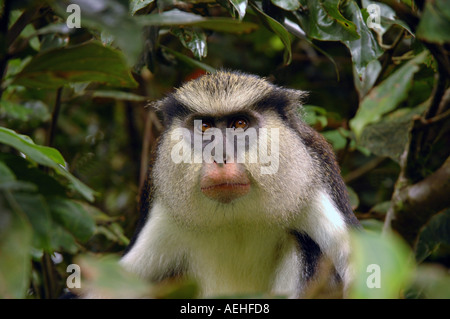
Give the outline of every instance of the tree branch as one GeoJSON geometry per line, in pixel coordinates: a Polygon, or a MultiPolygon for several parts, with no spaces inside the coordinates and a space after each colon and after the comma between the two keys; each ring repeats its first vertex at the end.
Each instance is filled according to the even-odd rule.
{"type": "Polygon", "coordinates": [[[450,156],[439,169],[423,180],[415,184],[402,188],[393,199],[393,208],[395,213],[391,221],[392,228],[399,232],[410,245],[414,248],[420,230],[428,221],[433,215],[445,208],[450,206],[450,156]]]}
{"type": "Polygon", "coordinates": [[[436,84],[433,90],[432,96],[433,96],[430,106],[424,116],[426,118],[424,119],[429,119],[437,115],[438,114],[439,106],[441,102],[446,90],[447,76],[446,76],[444,67],[440,64],[438,62],[438,72],[436,75],[436,84]]]}
{"type": "Polygon", "coordinates": [[[415,118],[410,133],[410,139],[400,160],[401,171],[397,180],[389,209],[385,219],[384,230],[391,228],[399,232],[413,248],[416,244],[417,238],[421,228],[425,225],[432,216],[450,205],[450,157],[447,158],[439,169],[429,176],[424,176],[424,161],[429,155],[432,146],[444,127],[449,115],[447,112],[450,94],[446,91],[447,83],[447,70],[445,65],[433,54],[438,62],[438,73],[430,104],[423,117],[415,118]]]}

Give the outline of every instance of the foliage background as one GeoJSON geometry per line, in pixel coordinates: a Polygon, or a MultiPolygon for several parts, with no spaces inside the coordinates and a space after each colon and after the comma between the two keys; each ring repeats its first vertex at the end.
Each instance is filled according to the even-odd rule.
{"type": "MultiPolygon", "coordinates": [[[[448,270],[450,263],[450,160],[449,73],[450,12],[445,0],[425,1],[253,0],[187,1],[157,0],[65,1],[4,0],[1,5],[0,72],[1,76],[0,131],[0,298],[56,298],[65,291],[68,265],[74,262],[82,266],[83,283],[101,290],[108,296],[194,297],[196,292],[195,283],[148,286],[114,266],[133,233],[137,217],[138,196],[146,171],[148,157],[162,126],[154,110],[146,106],[149,101],[160,98],[185,81],[220,68],[244,71],[266,77],[276,84],[308,91],[310,95],[302,113],[306,121],[322,133],[333,145],[357,215],[368,233],[356,235],[354,248],[357,279],[349,297],[358,298],[450,298],[448,270]],[[366,289],[367,264],[381,264],[383,289],[366,289]],[[68,6],[72,2],[81,7],[81,28],[67,28],[67,22],[74,22],[68,6]],[[376,4],[380,17],[380,28],[370,27],[372,4],[376,4]]],[[[321,297],[319,286],[308,296],[321,297]]]]}

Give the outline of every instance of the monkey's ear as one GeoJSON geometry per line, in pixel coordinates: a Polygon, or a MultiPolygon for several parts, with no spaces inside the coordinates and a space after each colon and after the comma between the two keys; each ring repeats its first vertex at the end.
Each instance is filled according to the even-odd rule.
{"type": "Polygon", "coordinates": [[[309,94],[309,92],[300,90],[290,89],[283,88],[285,94],[288,98],[289,103],[286,103],[285,110],[286,113],[294,114],[301,117],[302,119],[305,115],[305,112],[303,106],[305,103],[309,94]]]}
{"type": "Polygon", "coordinates": [[[306,100],[309,95],[309,92],[305,91],[292,89],[288,89],[284,88],[283,90],[287,93],[286,94],[290,97],[291,101],[295,101],[299,104],[301,105],[305,103],[306,100]]]}
{"type": "Polygon", "coordinates": [[[282,88],[276,88],[270,92],[259,100],[256,104],[256,110],[275,110],[281,115],[285,116],[294,112],[301,107],[307,95],[308,94],[304,91],[282,88]]]}
{"type": "Polygon", "coordinates": [[[174,118],[184,118],[190,114],[190,110],[180,102],[172,95],[168,95],[168,96],[162,99],[149,103],[148,106],[154,109],[158,115],[162,117],[165,124],[169,125],[174,118]]]}
{"type": "Polygon", "coordinates": [[[161,112],[163,108],[164,102],[165,99],[162,99],[154,101],[149,101],[147,105],[145,107],[151,108],[155,110],[156,111],[161,112]]]}

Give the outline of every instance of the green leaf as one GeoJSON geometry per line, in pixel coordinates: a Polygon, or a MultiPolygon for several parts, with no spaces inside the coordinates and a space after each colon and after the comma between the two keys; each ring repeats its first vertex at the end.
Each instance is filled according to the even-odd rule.
{"type": "Polygon", "coordinates": [[[71,254],[75,254],[78,252],[79,248],[77,244],[73,235],[62,226],[56,222],[53,222],[51,229],[51,245],[54,250],[61,251],[61,250],[67,252],[71,254]]]}
{"type": "Polygon", "coordinates": [[[429,42],[433,42],[442,44],[450,41],[450,8],[447,0],[437,0],[433,1],[426,1],[425,8],[417,28],[417,37],[424,40],[429,42]]]}
{"type": "MultiPolygon", "coordinates": [[[[382,231],[383,227],[383,223],[378,220],[374,219],[362,219],[364,220],[360,220],[361,225],[362,225],[365,231],[380,234],[382,231]]],[[[390,206],[390,201],[389,204],[390,206]]]]}
{"type": "Polygon", "coordinates": [[[114,38],[114,44],[121,48],[129,67],[133,66],[138,60],[143,48],[142,27],[138,22],[136,18],[129,13],[128,1],[120,0],[97,0],[93,1],[83,0],[59,0],[57,1],[50,1],[49,4],[66,20],[71,13],[65,12],[69,4],[75,4],[79,5],[81,13],[81,27],[98,31],[99,33],[106,32],[114,38]]]}
{"type": "Polygon", "coordinates": [[[352,20],[357,29],[357,31],[360,35],[358,39],[340,39],[340,41],[346,45],[349,49],[352,57],[352,61],[356,72],[357,77],[361,78],[365,72],[366,67],[373,61],[378,59],[383,53],[383,51],[376,40],[371,31],[367,26],[364,20],[360,9],[354,1],[349,1],[346,5],[342,7],[342,11],[345,16],[352,20]]]}
{"type": "Polygon", "coordinates": [[[321,0],[317,1],[313,0],[302,0],[301,3],[303,8],[307,10],[301,10],[294,13],[308,37],[324,41],[348,41],[355,40],[360,38],[355,23],[344,17],[339,10],[340,0],[321,0]]]}
{"type": "Polygon", "coordinates": [[[126,237],[124,233],[124,229],[117,223],[113,223],[109,225],[108,226],[109,230],[116,236],[118,242],[124,245],[128,245],[130,242],[130,240],[126,237]]]}
{"type": "Polygon", "coordinates": [[[123,230],[120,226],[120,225],[116,223],[113,223],[107,226],[98,226],[97,229],[97,233],[100,234],[104,235],[107,239],[125,246],[129,244],[129,239],[124,235],[123,230]]]}
{"type": "Polygon", "coordinates": [[[68,38],[63,38],[56,34],[47,34],[42,36],[41,45],[40,51],[41,53],[45,51],[54,49],[64,47],[68,44],[68,38]]]}
{"type": "Polygon", "coordinates": [[[87,255],[78,258],[74,261],[79,265],[82,270],[83,278],[83,282],[81,289],[86,293],[92,294],[94,296],[100,296],[103,298],[138,298],[149,297],[150,288],[153,287],[133,273],[128,272],[120,265],[118,256],[112,255],[102,256],[102,259],[87,255]]]}
{"type": "Polygon", "coordinates": [[[0,116],[2,117],[6,117],[23,121],[27,121],[29,119],[33,112],[32,110],[27,108],[20,104],[5,100],[1,100],[0,103],[0,116]]]}
{"type": "Polygon", "coordinates": [[[371,208],[371,212],[372,212],[385,215],[388,211],[391,206],[391,201],[386,201],[377,204],[371,208]]]}
{"type": "Polygon", "coordinates": [[[156,0],[131,0],[130,3],[130,11],[133,16],[137,11],[138,11],[144,8],[155,1],[156,0]]]}
{"type": "Polygon", "coordinates": [[[95,231],[95,223],[93,219],[83,207],[83,206],[74,201],[62,198],[51,198],[48,202],[52,216],[57,221],[77,239],[82,242],[85,242],[91,238],[95,231]]]}
{"type": "Polygon", "coordinates": [[[359,140],[363,130],[368,124],[378,122],[383,115],[395,109],[399,103],[403,101],[407,96],[408,92],[411,87],[414,74],[419,70],[419,64],[424,62],[427,56],[428,52],[424,52],[406,63],[386,79],[378,86],[373,89],[362,101],[358,110],[354,118],[350,120],[350,125],[356,136],[359,140]]]}
{"type": "Polygon", "coordinates": [[[13,180],[15,181],[10,181],[0,182],[0,190],[5,191],[5,190],[12,191],[17,191],[34,192],[38,189],[37,188],[34,184],[29,182],[21,181],[13,180]]]}
{"type": "Polygon", "coordinates": [[[76,203],[78,203],[83,206],[83,207],[89,214],[92,217],[96,224],[100,224],[101,225],[96,227],[96,234],[100,234],[104,235],[108,239],[118,243],[125,246],[129,244],[129,239],[125,236],[123,228],[117,223],[116,224],[117,217],[113,217],[106,214],[100,210],[96,207],[80,201],[76,203]]]}
{"type": "Polygon", "coordinates": [[[172,33],[177,36],[180,41],[183,45],[185,47],[191,51],[197,59],[202,60],[200,59],[207,56],[207,39],[206,34],[202,31],[196,30],[192,28],[172,28],[172,33]]]}
{"type": "Polygon", "coordinates": [[[149,99],[148,97],[138,95],[133,93],[121,91],[105,90],[99,90],[97,91],[85,91],[84,93],[89,96],[89,95],[96,98],[111,98],[117,100],[123,100],[140,102],[145,101],[149,99]]]}
{"type": "Polygon", "coordinates": [[[17,149],[38,163],[46,166],[61,165],[65,165],[64,159],[60,153],[56,149],[49,147],[37,145],[27,136],[18,134],[12,130],[0,126],[0,142],[11,146],[17,149]]]}
{"type": "Polygon", "coordinates": [[[211,73],[215,73],[216,71],[214,68],[204,63],[200,62],[185,55],[169,48],[164,46],[160,46],[168,52],[173,55],[179,60],[195,68],[200,68],[206,71],[211,73]]]}
{"type": "Polygon", "coordinates": [[[395,11],[391,7],[386,4],[378,2],[366,0],[362,0],[362,6],[364,9],[362,10],[365,22],[369,18],[369,14],[367,11],[368,5],[373,5],[378,6],[379,10],[379,23],[377,28],[372,28],[373,31],[377,33],[380,37],[384,35],[392,25],[398,25],[402,27],[406,30],[413,36],[415,35],[411,30],[409,26],[403,21],[397,18],[395,11]]]}
{"type": "Polygon", "coordinates": [[[417,107],[413,109],[404,108],[397,110],[381,119],[379,122],[365,126],[358,144],[370,150],[374,154],[380,156],[386,156],[399,163],[401,155],[402,155],[409,138],[409,134],[412,123],[412,118],[423,113],[428,106],[430,101],[428,100],[417,107]]]}
{"type": "Polygon", "coordinates": [[[290,11],[294,11],[300,8],[300,1],[298,0],[271,0],[272,3],[277,6],[285,10],[290,11]]]}
{"type": "Polygon", "coordinates": [[[252,8],[259,17],[264,25],[270,30],[276,34],[281,40],[285,46],[284,57],[284,64],[287,65],[291,63],[292,58],[291,41],[291,37],[289,33],[285,28],[285,27],[262,11],[262,10],[252,3],[251,4],[252,8]]]}
{"type": "Polygon", "coordinates": [[[0,160],[0,190],[3,191],[7,190],[8,191],[26,191],[33,192],[37,190],[37,187],[33,183],[22,181],[17,180],[15,175],[11,169],[7,165],[7,164],[0,160]]]}
{"type": "Polygon", "coordinates": [[[62,34],[69,34],[75,30],[69,28],[66,23],[56,23],[54,24],[48,24],[48,25],[37,30],[33,35],[34,36],[50,34],[55,34],[53,33],[62,34]]]}
{"type": "Polygon", "coordinates": [[[48,121],[51,117],[47,107],[43,102],[38,100],[34,101],[33,100],[20,104],[6,100],[0,100],[0,116],[8,118],[22,121],[27,122],[35,120],[42,122],[48,121]]]}
{"type": "Polygon", "coordinates": [[[339,130],[332,130],[330,131],[322,132],[322,134],[333,146],[334,150],[339,150],[345,148],[345,147],[347,143],[347,139],[343,136],[339,130]]]}
{"type": "Polygon", "coordinates": [[[82,205],[84,209],[94,220],[96,224],[110,224],[117,220],[117,217],[113,217],[108,215],[103,212],[98,208],[85,202],[81,201],[76,201],[78,204],[82,205]]]}
{"type": "Polygon", "coordinates": [[[239,21],[240,20],[242,20],[244,18],[248,4],[248,0],[228,0],[229,2],[238,14],[239,21]]]}
{"type": "Polygon", "coordinates": [[[52,251],[50,240],[51,228],[52,222],[49,209],[43,196],[38,194],[22,193],[14,193],[13,196],[21,209],[27,216],[33,230],[33,247],[39,249],[43,249],[48,252],[52,251]]]}
{"type": "Polygon", "coordinates": [[[0,194],[0,250],[1,254],[0,263],[0,299],[9,299],[24,298],[29,287],[31,264],[31,255],[30,255],[32,240],[32,231],[31,227],[19,210],[13,198],[9,197],[10,206],[16,206],[13,212],[6,207],[0,194]]]}
{"type": "Polygon", "coordinates": [[[381,70],[381,63],[377,60],[373,60],[369,62],[365,68],[362,68],[360,75],[355,67],[355,64],[353,64],[353,74],[355,87],[358,92],[360,100],[371,90],[376,81],[381,70]]]}
{"type": "MultiPolygon", "coordinates": [[[[436,264],[423,264],[418,267],[412,288],[412,293],[419,293],[418,298],[437,299],[450,299],[450,276],[448,272],[448,268],[442,265],[436,264]]],[[[408,292],[410,295],[411,291],[408,292]]],[[[408,298],[408,294],[406,297],[408,298]]]]}
{"type": "Polygon", "coordinates": [[[135,87],[137,84],[132,77],[122,54],[118,51],[96,42],[91,42],[75,46],[53,49],[37,55],[30,61],[16,77],[12,83],[34,88],[57,88],[75,82],[86,82],[90,81],[103,83],[107,85],[123,87],[135,87]]]}
{"type": "Polygon", "coordinates": [[[44,196],[66,196],[66,188],[55,179],[47,173],[35,166],[30,165],[29,161],[20,156],[9,153],[0,154],[0,161],[4,162],[15,175],[18,180],[14,182],[24,185],[16,190],[20,190],[30,192],[37,192],[44,196]]]}
{"type": "Polygon", "coordinates": [[[431,219],[422,230],[419,235],[418,241],[415,249],[416,259],[418,263],[422,262],[438,248],[440,244],[450,245],[450,209],[448,209],[443,212],[432,217],[431,219]]]}
{"type": "Polygon", "coordinates": [[[14,174],[4,162],[0,161],[0,184],[3,184],[7,182],[15,181],[16,179],[15,175],[14,174]]]}
{"type": "Polygon", "coordinates": [[[153,14],[136,17],[142,26],[195,26],[215,31],[235,33],[247,33],[256,29],[259,26],[250,22],[241,22],[241,21],[228,18],[207,18],[191,13],[178,10],[178,8],[158,14],[153,14]]]}
{"type": "Polygon", "coordinates": [[[63,157],[56,149],[34,144],[32,140],[27,136],[18,134],[11,130],[0,126],[0,143],[3,143],[15,148],[24,154],[30,159],[42,165],[53,168],[58,173],[69,179],[73,187],[89,201],[93,201],[94,197],[94,192],[71,174],[64,168],[65,162],[63,157]]]}
{"type": "Polygon", "coordinates": [[[380,299],[399,298],[401,290],[404,289],[410,280],[414,269],[409,257],[410,253],[409,247],[396,235],[388,233],[382,235],[369,232],[360,232],[352,234],[352,253],[351,262],[354,272],[354,281],[351,286],[349,293],[349,297],[359,299],[380,299]]]}
{"type": "Polygon", "coordinates": [[[408,141],[408,132],[411,125],[411,121],[397,122],[387,122],[383,121],[374,124],[370,124],[364,128],[359,143],[362,146],[368,149],[372,153],[379,156],[386,156],[398,163],[400,162],[400,158],[404,151],[404,148],[408,141]]]}
{"type": "Polygon", "coordinates": [[[309,125],[313,126],[317,123],[320,123],[321,127],[326,127],[328,123],[327,114],[327,110],[321,107],[310,105],[303,105],[302,119],[309,125]]]}
{"type": "Polygon", "coordinates": [[[360,203],[359,198],[356,192],[349,186],[347,186],[347,189],[351,206],[353,210],[357,209],[360,203]]]}

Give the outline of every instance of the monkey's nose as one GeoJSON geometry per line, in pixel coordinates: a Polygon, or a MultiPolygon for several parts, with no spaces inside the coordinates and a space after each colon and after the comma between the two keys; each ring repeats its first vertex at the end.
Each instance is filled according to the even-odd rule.
{"type": "Polygon", "coordinates": [[[225,160],[224,158],[222,163],[218,162],[215,160],[214,159],[214,163],[221,167],[222,166],[225,164],[227,164],[226,158],[225,160]]]}
{"type": "Polygon", "coordinates": [[[249,193],[251,188],[250,181],[244,169],[238,164],[228,161],[228,164],[214,162],[214,164],[209,164],[204,167],[203,175],[200,181],[200,187],[203,194],[211,199],[224,203],[228,203],[249,193]]]}

